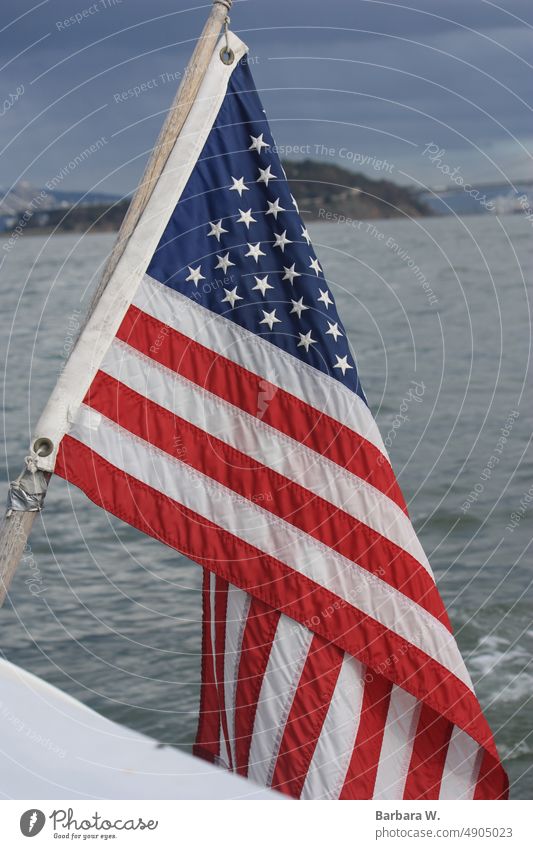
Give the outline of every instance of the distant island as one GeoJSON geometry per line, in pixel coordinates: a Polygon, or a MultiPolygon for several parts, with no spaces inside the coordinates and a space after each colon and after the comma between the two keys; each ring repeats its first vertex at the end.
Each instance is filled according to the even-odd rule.
{"type": "MultiPolygon", "coordinates": [[[[343,216],[349,219],[372,219],[404,216],[415,217],[434,214],[428,205],[408,188],[400,186],[388,180],[375,180],[333,164],[307,159],[303,161],[285,160],[283,165],[302,214],[308,220],[334,221],[343,216]]],[[[119,228],[131,200],[109,195],[39,189],[27,183],[20,183],[4,196],[0,209],[0,229],[5,233],[58,233],[111,232],[119,228]]]]}
{"type": "Polygon", "coordinates": [[[341,167],[335,164],[306,159],[301,162],[290,160],[282,162],[303,216],[310,220],[336,221],[340,215],[357,220],[402,217],[419,217],[433,214],[431,208],[410,189],[384,179],[376,180],[341,167]]]}

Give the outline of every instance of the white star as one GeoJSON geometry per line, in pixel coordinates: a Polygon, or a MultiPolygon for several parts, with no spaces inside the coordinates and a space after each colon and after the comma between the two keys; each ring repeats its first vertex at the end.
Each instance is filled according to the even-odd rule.
{"type": "Polygon", "coordinates": [[[187,266],[190,273],[186,280],[187,281],[195,282],[194,283],[197,288],[199,280],[203,280],[207,279],[201,274],[201,264],[196,268],[192,268],[191,266],[187,266]]]}
{"type": "Polygon", "coordinates": [[[322,270],[317,259],[311,259],[310,257],[311,261],[309,268],[313,269],[315,271],[317,278],[322,271],[322,270]]]}
{"type": "Polygon", "coordinates": [[[292,285],[295,277],[301,276],[301,274],[295,271],[295,263],[290,267],[283,267],[285,273],[282,280],[289,280],[292,285]]]}
{"type": "Polygon", "coordinates": [[[229,232],[222,227],[222,218],[217,222],[209,222],[211,229],[207,236],[215,236],[220,243],[220,238],[222,233],[226,233],[229,232]]]}
{"type": "Polygon", "coordinates": [[[327,310],[329,307],[329,305],[333,305],[333,301],[330,298],[329,292],[327,289],[324,291],[320,289],[320,296],[317,300],[320,302],[323,302],[327,310]]]}
{"type": "Polygon", "coordinates": [[[214,269],[221,268],[225,274],[229,266],[234,266],[235,264],[229,260],[229,252],[222,256],[217,255],[218,262],[214,269]]]}
{"type": "Polygon", "coordinates": [[[280,234],[274,233],[275,238],[276,240],[273,247],[279,247],[283,253],[286,244],[291,244],[293,240],[289,240],[286,235],[286,230],[280,234]]]}
{"type": "Polygon", "coordinates": [[[256,285],[251,289],[260,291],[264,298],[267,289],[271,289],[275,288],[268,283],[268,275],[265,275],[262,279],[254,275],[254,280],[256,281],[256,285]]]}
{"type": "Polygon", "coordinates": [[[341,358],[336,354],[337,363],[332,367],[341,369],[343,376],[344,376],[347,370],[354,368],[347,361],[347,356],[341,358]]]}
{"type": "Polygon", "coordinates": [[[244,184],[244,177],[239,178],[231,177],[233,184],[229,190],[238,192],[241,198],[243,191],[248,191],[249,189],[244,184]]]}
{"type": "Polygon", "coordinates": [[[298,213],[299,213],[299,208],[297,203],[293,195],[291,193],[291,198],[293,205],[298,213]]]}
{"type": "Polygon", "coordinates": [[[254,258],[257,264],[259,260],[259,256],[265,256],[266,254],[260,250],[260,242],[254,245],[247,243],[249,249],[245,256],[250,256],[254,258]]]}
{"type": "Polygon", "coordinates": [[[259,176],[256,182],[264,182],[268,187],[269,180],[277,179],[276,175],[271,174],[271,167],[270,165],[265,169],[259,169],[259,176]]]}
{"type": "Polygon", "coordinates": [[[301,235],[303,239],[304,238],[308,246],[310,243],[310,238],[307,229],[304,227],[302,227],[302,231],[301,235]]]}
{"type": "Polygon", "coordinates": [[[250,135],[252,142],[248,150],[256,150],[259,154],[263,148],[267,148],[270,146],[263,141],[263,134],[261,134],[257,137],[250,135]]]}
{"type": "Polygon", "coordinates": [[[330,323],[328,320],[328,330],[326,331],[326,335],[333,335],[335,343],[340,335],[340,337],[344,336],[338,327],[338,323],[330,323]]]}
{"type": "Polygon", "coordinates": [[[267,201],[268,206],[268,210],[266,211],[266,215],[273,214],[276,221],[277,220],[277,216],[279,212],[287,211],[279,205],[279,198],[275,198],[277,199],[273,202],[267,201]]]}
{"type": "Polygon", "coordinates": [[[276,311],[274,308],[270,313],[264,310],[262,310],[264,317],[258,324],[267,324],[270,330],[272,330],[274,324],[282,321],[275,316],[276,311]]]}
{"type": "Polygon", "coordinates": [[[310,308],[303,304],[303,296],[298,300],[300,301],[290,300],[294,308],[290,311],[291,315],[293,313],[297,314],[298,318],[301,318],[301,312],[310,308]]]}
{"type": "Polygon", "coordinates": [[[222,298],[222,303],[226,302],[230,303],[232,309],[235,307],[235,302],[239,300],[243,300],[243,298],[237,295],[237,286],[232,290],[224,288],[224,292],[226,293],[226,297],[222,298]]]}
{"type": "Polygon", "coordinates": [[[249,210],[245,211],[238,209],[241,214],[239,218],[237,219],[237,223],[241,223],[245,224],[248,229],[251,223],[256,223],[256,219],[253,218],[251,212],[252,212],[251,207],[249,210]]]}
{"type": "Polygon", "coordinates": [[[307,353],[311,344],[316,344],[317,340],[313,340],[311,335],[312,331],[310,331],[306,334],[299,333],[300,340],[297,347],[304,347],[307,353]]]}

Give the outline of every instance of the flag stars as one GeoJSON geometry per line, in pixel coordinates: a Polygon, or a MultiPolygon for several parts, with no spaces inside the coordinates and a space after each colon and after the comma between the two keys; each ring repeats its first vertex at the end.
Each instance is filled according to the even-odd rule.
{"type": "Polygon", "coordinates": [[[197,287],[200,280],[204,280],[206,279],[201,273],[201,264],[196,269],[188,265],[189,275],[186,279],[187,282],[193,282],[195,285],[197,287]]]}
{"type": "Polygon", "coordinates": [[[249,249],[245,256],[249,256],[254,258],[257,264],[260,256],[266,256],[266,254],[260,250],[260,244],[259,242],[255,244],[246,243],[249,249]]]}
{"type": "Polygon", "coordinates": [[[333,301],[331,300],[329,292],[327,289],[324,291],[320,289],[320,295],[317,300],[325,305],[326,309],[328,309],[330,305],[333,305],[333,301]]]}
{"type": "Polygon", "coordinates": [[[302,237],[306,242],[309,247],[310,244],[310,238],[307,229],[303,226],[302,229],[301,235],[302,237]]]}
{"type": "Polygon", "coordinates": [[[346,371],[354,367],[347,362],[347,355],[342,358],[337,355],[336,356],[337,363],[333,367],[342,371],[343,376],[345,375],[346,371]]]}
{"type": "Polygon", "coordinates": [[[243,298],[237,294],[237,287],[235,287],[231,290],[224,288],[225,296],[222,300],[222,303],[228,302],[233,310],[235,306],[236,301],[243,300],[243,298]]]}
{"type": "Polygon", "coordinates": [[[227,233],[228,231],[222,227],[222,218],[217,222],[209,222],[211,229],[207,236],[212,236],[216,237],[217,241],[220,242],[221,234],[223,233],[227,233]]]}
{"type": "Polygon", "coordinates": [[[297,345],[297,347],[304,347],[306,352],[308,351],[310,346],[317,343],[317,340],[312,339],[312,331],[310,331],[306,334],[298,333],[300,340],[297,345]]]}
{"type": "Polygon", "coordinates": [[[302,275],[295,271],[295,263],[293,263],[291,267],[282,267],[285,273],[281,280],[289,280],[291,284],[293,284],[294,278],[302,275]]]}
{"type": "Polygon", "coordinates": [[[265,297],[267,289],[273,289],[274,287],[268,283],[268,275],[266,275],[262,278],[255,276],[254,277],[256,284],[252,289],[252,291],[256,290],[261,292],[262,296],[265,297]]]}
{"type": "Polygon", "coordinates": [[[261,133],[258,137],[250,136],[252,143],[248,149],[250,150],[254,150],[260,153],[263,148],[268,148],[271,146],[263,141],[263,134],[261,133]]]}
{"type": "Polygon", "coordinates": [[[311,261],[311,264],[310,262],[309,268],[315,271],[317,278],[321,272],[322,274],[322,270],[317,259],[318,258],[311,259],[310,257],[311,261]]]}
{"type": "Polygon", "coordinates": [[[244,181],[244,176],[238,179],[232,176],[233,185],[228,189],[231,191],[237,191],[240,197],[242,197],[243,192],[249,190],[247,186],[245,186],[244,181]]]}
{"type": "Polygon", "coordinates": [[[279,198],[276,198],[274,202],[267,201],[268,209],[265,214],[268,215],[273,215],[275,220],[277,221],[277,217],[280,212],[285,212],[286,210],[280,206],[279,198]]]}
{"type": "Polygon", "coordinates": [[[226,274],[228,267],[236,265],[232,262],[231,262],[229,258],[229,251],[224,255],[217,255],[218,262],[214,269],[219,269],[219,268],[223,270],[224,274],[226,274]]]}
{"type": "Polygon", "coordinates": [[[288,239],[286,235],[286,229],[282,234],[274,233],[275,241],[273,247],[279,247],[284,254],[285,245],[292,244],[292,240],[288,239]]]}
{"type": "Polygon", "coordinates": [[[247,229],[249,229],[251,223],[256,223],[256,219],[252,217],[252,210],[251,208],[246,211],[239,209],[240,216],[237,220],[237,223],[242,223],[246,225],[247,229]]]}
{"type": "Polygon", "coordinates": [[[281,320],[276,317],[276,308],[270,312],[263,310],[260,311],[263,313],[264,318],[259,322],[260,325],[264,324],[268,325],[269,329],[272,330],[275,323],[281,323],[281,320]]]}
{"type": "Polygon", "coordinates": [[[334,341],[337,342],[338,338],[343,336],[343,334],[340,330],[337,323],[332,323],[328,321],[328,330],[326,331],[326,335],[331,335],[334,337],[334,341]]]}
{"type": "Polygon", "coordinates": [[[291,193],[291,198],[293,205],[298,213],[300,212],[299,209],[297,202],[293,195],[291,193]]]}
{"type": "Polygon", "coordinates": [[[259,176],[256,182],[261,183],[265,183],[266,186],[268,186],[270,180],[277,179],[276,175],[271,174],[271,167],[270,165],[265,169],[259,169],[259,176]]]}
{"type": "Polygon", "coordinates": [[[297,301],[291,299],[292,308],[289,314],[296,314],[300,319],[302,311],[310,309],[309,307],[303,304],[303,296],[297,301]]]}

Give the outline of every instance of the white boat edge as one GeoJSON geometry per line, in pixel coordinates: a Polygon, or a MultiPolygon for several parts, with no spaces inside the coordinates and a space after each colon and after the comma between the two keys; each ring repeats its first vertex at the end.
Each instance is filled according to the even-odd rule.
{"type": "Polygon", "coordinates": [[[155,740],[109,720],[40,678],[5,660],[0,660],[0,748],[3,764],[0,774],[0,799],[87,799],[262,800],[282,800],[286,797],[172,747],[161,745],[155,740]]]}

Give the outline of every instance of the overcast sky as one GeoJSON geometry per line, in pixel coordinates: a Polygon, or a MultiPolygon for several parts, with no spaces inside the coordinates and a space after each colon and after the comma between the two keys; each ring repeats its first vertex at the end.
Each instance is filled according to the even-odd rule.
{"type": "MultiPolygon", "coordinates": [[[[430,143],[444,150],[439,160],[472,181],[494,182],[532,179],[533,7],[530,0],[408,0],[404,3],[365,0],[239,0],[232,9],[232,28],[249,46],[255,80],[278,144],[301,149],[296,159],[306,154],[405,184],[416,181],[433,187],[448,182],[425,151],[430,143]]],[[[40,186],[98,138],[106,140],[102,147],[64,180],[62,189],[96,189],[125,194],[132,192],[211,4],[185,0],[48,0],[36,3],[22,1],[4,6],[0,53],[6,98],[0,109],[0,184],[6,189],[20,178],[40,186]],[[122,93],[153,79],[150,90],[136,97],[122,93]],[[87,9],[81,22],[64,23],[70,16],[87,9]]]]}

